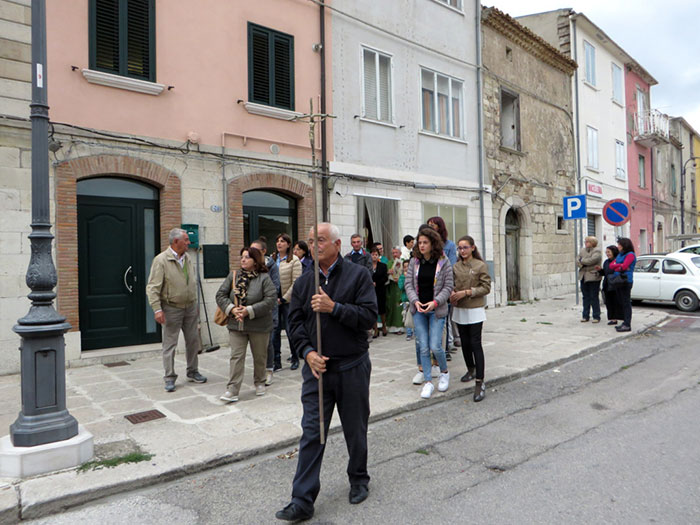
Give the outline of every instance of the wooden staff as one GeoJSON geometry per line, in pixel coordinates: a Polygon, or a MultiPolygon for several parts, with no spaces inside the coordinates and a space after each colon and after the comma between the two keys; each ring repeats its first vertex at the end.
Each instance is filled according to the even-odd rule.
{"type": "MultiPolygon", "coordinates": [[[[309,119],[309,138],[311,147],[312,159],[312,196],[313,218],[314,245],[313,249],[314,267],[314,288],[316,294],[320,294],[321,288],[320,288],[318,248],[318,219],[317,196],[317,171],[315,150],[315,127],[317,120],[321,121],[327,118],[334,118],[334,115],[320,114],[313,114],[313,99],[310,99],[310,110],[309,114],[298,117],[294,120],[302,120],[309,119]]],[[[322,373],[319,373],[318,381],[319,405],[320,444],[325,444],[324,404],[323,401],[323,384],[322,373]]],[[[323,358],[322,345],[321,322],[320,312],[316,312],[316,351],[319,356],[323,358]]]]}

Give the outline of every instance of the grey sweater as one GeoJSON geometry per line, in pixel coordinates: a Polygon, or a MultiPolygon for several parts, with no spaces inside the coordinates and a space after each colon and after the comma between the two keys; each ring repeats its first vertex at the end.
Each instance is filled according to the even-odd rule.
{"type": "MultiPolygon", "coordinates": [[[[450,295],[454,287],[454,280],[452,268],[448,259],[443,255],[438,262],[437,274],[435,278],[433,299],[437,302],[438,306],[435,310],[437,318],[442,318],[446,316],[448,312],[448,303],[450,295]]],[[[420,268],[420,261],[416,258],[412,256],[405,278],[405,289],[410,305],[410,313],[415,314],[417,310],[414,303],[419,300],[418,295],[417,270],[420,268]]]]}
{"type": "MultiPolygon", "coordinates": [[[[277,305],[277,290],[270,277],[267,273],[262,273],[248,283],[247,303],[248,316],[243,320],[241,332],[270,332],[273,328],[272,310],[277,305]]],[[[232,286],[233,272],[231,272],[216,293],[216,301],[221,310],[229,314],[235,305],[232,286]]],[[[227,329],[239,331],[239,323],[230,315],[227,329]]]]}

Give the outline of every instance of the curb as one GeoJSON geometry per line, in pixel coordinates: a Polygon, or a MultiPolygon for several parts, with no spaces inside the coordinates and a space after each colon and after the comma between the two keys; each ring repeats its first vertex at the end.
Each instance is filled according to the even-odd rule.
{"type": "MultiPolygon", "coordinates": [[[[60,494],[33,502],[23,503],[23,482],[17,482],[13,487],[18,500],[0,509],[0,524],[15,523],[19,520],[38,518],[121,493],[183,478],[183,477],[226,465],[239,462],[286,447],[292,447],[296,445],[301,434],[297,436],[256,448],[216,457],[205,461],[168,469],[161,472],[139,476],[119,482],[106,484],[60,494]]],[[[584,349],[574,354],[489,381],[489,387],[501,385],[536,374],[592,354],[605,347],[645,332],[660,325],[669,319],[670,315],[665,316],[649,325],[599,344],[584,349]]],[[[401,407],[370,416],[369,423],[373,423],[471,394],[475,387],[467,387],[449,391],[444,395],[427,400],[417,400],[401,407]]],[[[329,435],[341,432],[342,427],[338,426],[329,430],[329,435]]]]}

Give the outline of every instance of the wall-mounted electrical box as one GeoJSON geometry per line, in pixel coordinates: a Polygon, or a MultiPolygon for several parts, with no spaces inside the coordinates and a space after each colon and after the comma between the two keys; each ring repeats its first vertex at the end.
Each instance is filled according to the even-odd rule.
{"type": "Polygon", "coordinates": [[[190,248],[197,249],[199,248],[199,226],[196,224],[181,224],[181,229],[185,230],[188,234],[190,242],[190,248]]]}

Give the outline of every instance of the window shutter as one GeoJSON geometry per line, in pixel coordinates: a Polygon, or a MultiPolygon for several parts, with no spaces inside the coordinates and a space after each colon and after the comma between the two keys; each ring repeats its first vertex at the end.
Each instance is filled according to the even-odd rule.
{"type": "Polygon", "coordinates": [[[250,79],[250,90],[249,99],[254,102],[266,104],[270,104],[270,68],[269,45],[270,35],[267,33],[256,28],[251,28],[249,43],[250,49],[250,65],[249,69],[250,79]]]}
{"type": "Polygon", "coordinates": [[[377,92],[376,69],[376,53],[368,50],[363,50],[363,70],[364,92],[364,116],[371,119],[377,119],[377,92]]]}
{"type": "Polygon", "coordinates": [[[94,24],[95,38],[94,49],[95,57],[94,68],[100,70],[119,74],[119,0],[95,0],[95,20],[94,24]]]}
{"type": "Polygon", "coordinates": [[[379,55],[379,84],[380,112],[379,119],[388,122],[392,120],[391,107],[391,87],[390,83],[391,77],[390,57],[379,55]]]}
{"type": "Polygon", "coordinates": [[[273,105],[281,108],[293,109],[293,44],[291,38],[285,35],[273,34],[274,44],[273,54],[274,58],[274,98],[273,105]]]}
{"type": "Polygon", "coordinates": [[[150,44],[150,25],[149,0],[129,0],[127,4],[127,76],[134,77],[149,78],[151,69],[150,44]]]}

